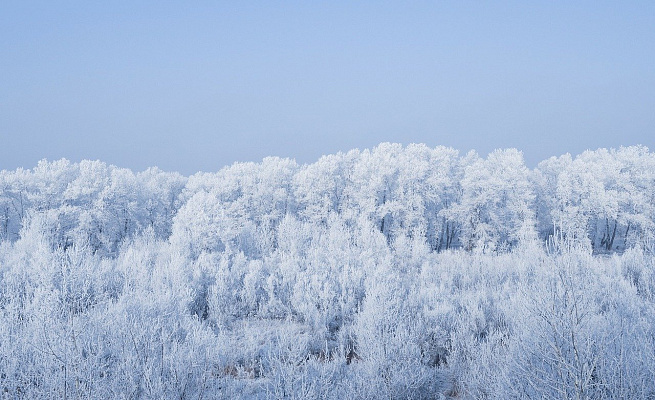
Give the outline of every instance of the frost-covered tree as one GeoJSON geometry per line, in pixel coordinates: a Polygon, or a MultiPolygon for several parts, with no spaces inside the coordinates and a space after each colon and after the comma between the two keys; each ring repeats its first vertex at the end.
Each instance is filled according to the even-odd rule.
{"type": "Polygon", "coordinates": [[[0,171],[0,240],[9,240],[14,241],[18,239],[19,230],[21,229],[23,220],[29,207],[29,202],[27,196],[27,180],[25,176],[29,173],[21,169],[12,172],[4,170],[0,171]]]}
{"type": "Polygon", "coordinates": [[[333,213],[342,213],[347,212],[344,208],[346,201],[345,196],[347,187],[352,187],[352,178],[353,168],[359,157],[359,151],[353,150],[347,153],[339,153],[321,157],[317,162],[304,166],[293,176],[293,190],[298,214],[301,219],[317,224],[325,224],[329,215],[333,213]]]}
{"type": "Polygon", "coordinates": [[[523,238],[533,236],[535,220],[533,208],[534,196],[529,177],[529,171],[524,164],[522,154],[515,149],[497,150],[491,153],[486,160],[473,157],[471,163],[467,165],[462,183],[463,194],[459,209],[459,218],[462,226],[463,242],[467,250],[478,249],[485,251],[495,251],[499,249],[514,247],[523,238]]]}

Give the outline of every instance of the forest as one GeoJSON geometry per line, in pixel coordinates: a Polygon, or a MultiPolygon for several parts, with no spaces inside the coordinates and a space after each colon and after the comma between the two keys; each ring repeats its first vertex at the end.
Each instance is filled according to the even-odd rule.
{"type": "Polygon", "coordinates": [[[485,157],[448,148],[383,143],[374,148],[327,155],[310,165],[271,156],[258,163],[236,163],[214,172],[199,172],[189,177],[153,167],[139,173],[97,161],[41,160],[33,169],[0,170],[0,398],[15,399],[655,399],[655,155],[642,145],[548,158],[531,170],[519,150],[499,149],[485,157]]]}

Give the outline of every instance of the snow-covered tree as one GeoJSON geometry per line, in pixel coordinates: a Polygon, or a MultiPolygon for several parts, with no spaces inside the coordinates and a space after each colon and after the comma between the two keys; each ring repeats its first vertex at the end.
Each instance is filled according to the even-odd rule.
{"type": "Polygon", "coordinates": [[[462,227],[463,243],[467,250],[478,249],[484,251],[494,251],[515,246],[521,239],[535,235],[534,230],[535,219],[533,210],[534,196],[529,178],[530,172],[524,164],[522,154],[513,148],[509,150],[497,150],[491,153],[486,160],[475,158],[467,165],[462,183],[462,199],[459,205],[459,217],[462,227]]]}

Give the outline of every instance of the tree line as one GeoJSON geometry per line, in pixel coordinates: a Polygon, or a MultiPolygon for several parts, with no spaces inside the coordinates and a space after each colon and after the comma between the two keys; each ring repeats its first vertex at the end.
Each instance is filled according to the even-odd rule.
{"type": "Polygon", "coordinates": [[[526,167],[521,153],[514,149],[496,150],[483,159],[473,151],[463,155],[451,148],[383,143],[371,150],[357,150],[325,156],[313,164],[299,165],[291,159],[267,158],[260,163],[237,163],[214,173],[199,173],[189,177],[152,168],[138,173],[96,161],[70,162],[64,159],[52,162],[42,160],[33,170],[0,171],[0,239],[15,241],[32,218],[44,219],[54,247],[85,243],[103,254],[115,254],[121,242],[151,228],[156,237],[184,244],[194,256],[203,251],[221,251],[227,248],[249,254],[268,252],[275,248],[280,224],[286,217],[323,227],[329,218],[338,218],[348,225],[363,223],[370,224],[383,233],[390,247],[400,240],[424,240],[433,252],[462,247],[467,251],[500,252],[512,249],[522,240],[538,239],[547,246],[566,240],[588,246],[596,253],[621,252],[631,247],[652,243],[655,220],[655,156],[642,146],[587,151],[574,158],[568,154],[543,161],[533,170],[526,167]]]}

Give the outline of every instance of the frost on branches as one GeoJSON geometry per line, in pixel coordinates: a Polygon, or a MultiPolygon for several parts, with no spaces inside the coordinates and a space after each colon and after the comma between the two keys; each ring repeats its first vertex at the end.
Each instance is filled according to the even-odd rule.
{"type": "Polygon", "coordinates": [[[551,399],[654,399],[655,395],[655,156],[644,147],[589,151],[577,156],[552,157],[529,170],[519,150],[496,150],[484,159],[473,152],[462,155],[452,148],[384,143],[373,149],[324,156],[313,164],[301,165],[290,159],[266,158],[260,163],[238,163],[214,173],[201,173],[188,177],[151,168],[138,173],[96,161],[42,161],[32,170],[0,171],[0,389],[2,398],[164,398],[433,399],[437,398],[551,399]]]}

